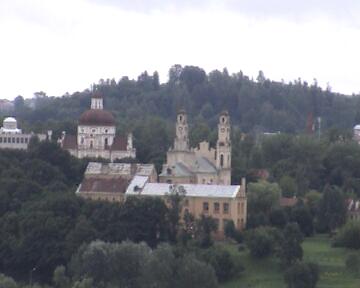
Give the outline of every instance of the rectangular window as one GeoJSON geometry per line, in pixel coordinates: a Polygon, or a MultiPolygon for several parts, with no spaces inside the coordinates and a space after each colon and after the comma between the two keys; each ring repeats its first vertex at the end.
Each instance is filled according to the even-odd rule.
{"type": "Polygon", "coordinates": [[[11,139],[12,138],[8,137],[8,143],[11,143],[11,139]]]}
{"type": "Polygon", "coordinates": [[[28,143],[28,138],[25,138],[25,143],[28,143]]]}
{"type": "Polygon", "coordinates": [[[217,202],[215,202],[214,205],[214,213],[216,213],[216,214],[220,212],[220,204],[217,202]]]}
{"type": "Polygon", "coordinates": [[[16,143],[19,143],[19,138],[17,136],[16,141],[16,143]]]}
{"type": "Polygon", "coordinates": [[[2,137],[0,137],[0,143],[2,143],[2,137]]]}
{"type": "Polygon", "coordinates": [[[7,139],[8,138],[4,137],[4,143],[7,143],[7,139]]]}
{"type": "Polygon", "coordinates": [[[12,138],[12,143],[15,143],[15,137],[12,138]]]}
{"type": "Polygon", "coordinates": [[[228,214],[229,212],[229,203],[223,203],[223,212],[224,214],[228,214]]]}
{"type": "Polygon", "coordinates": [[[25,138],[21,137],[20,142],[23,143],[24,143],[24,139],[25,138]]]}
{"type": "Polygon", "coordinates": [[[209,203],[207,202],[203,202],[203,212],[208,213],[209,209],[209,203]]]}

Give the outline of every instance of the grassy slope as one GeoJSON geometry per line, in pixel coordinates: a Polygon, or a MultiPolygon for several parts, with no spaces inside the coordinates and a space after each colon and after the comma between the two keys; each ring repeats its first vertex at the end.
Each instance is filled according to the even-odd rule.
{"type": "MultiPolygon", "coordinates": [[[[321,235],[307,239],[303,242],[304,256],[304,260],[316,262],[320,265],[321,274],[320,275],[320,281],[317,286],[317,288],[360,288],[360,279],[347,272],[344,265],[346,257],[351,252],[343,248],[331,248],[329,237],[321,235]]],[[[239,253],[235,245],[227,246],[233,255],[237,255],[241,260],[241,262],[246,269],[238,278],[226,283],[220,287],[225,288],[285,288],[283,277],[283,273],[280,268],[279,264],[275,258],[271,258],[263,260],[255,260],[250,258],[248,251],[239,253]]]]}

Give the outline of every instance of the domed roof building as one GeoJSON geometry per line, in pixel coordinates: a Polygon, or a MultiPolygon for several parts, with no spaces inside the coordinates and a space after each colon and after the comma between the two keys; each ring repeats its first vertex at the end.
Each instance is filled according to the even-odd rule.
{"type": "Polygon", "coordinates": [[[126,137],[116,135],[116,122],[114,117],[110,112],[103,109],[103,97],[98,93],[91,96],[91,107],[80,116],[78,123],[77,136],[67,135],[64,131],[60,140],[59,141],[62,147],[67,150],[73,155],[79,158],[89,157],[96,158],[100,157],[114,161],[115,159],[130,158],[136,158],[136,151],[133,147],[132,135],[131,133],[126,137]]]}
{"type": "Polygon", "coordinates": [[[29,144],[32,137],[38,137],[39,141],[43,141],[51,138],[51,131],[48,131],[48,134],[41,134],[27,133],[23,133],[21,129],[18,128],[17,124],[17,120],[13,117],[8,117],[3,120],[3,127],[0,127],[0,148],[13,149],[27,149],[29,144]]]}

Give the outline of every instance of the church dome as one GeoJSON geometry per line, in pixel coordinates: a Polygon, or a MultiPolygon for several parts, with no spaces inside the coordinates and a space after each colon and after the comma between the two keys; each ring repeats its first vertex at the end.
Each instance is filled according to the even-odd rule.
{"type": "Polygon", "coordinates": [[[80,125],[101,126],[115,126],[115,119],[111,113],[107,111],[99,109],[93,109],[86,111],[81,115],[79,119],[79,123],[80,125]]]}
{"type": "Polygon", "coordinates": [[[14,118],[12,117],[8,117],[4,119],[4,122],[9,122],[7,123],[11,122],[13,123],[16,122],[18,121],[14,118]]]}
{"type": "Polygon", "coordinates": [[[17,129],[17,120],[15,118],[11,117],[8,117],[4,119],[3,124],[4,128],[7,129],[17,129]]]}

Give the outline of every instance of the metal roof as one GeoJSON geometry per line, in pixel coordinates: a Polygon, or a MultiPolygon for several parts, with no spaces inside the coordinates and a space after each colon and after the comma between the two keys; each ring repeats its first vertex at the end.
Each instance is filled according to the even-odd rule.
{"type": "Polygon", "coordinates": [[[123,175],[135,175],[150,176],[156,167],[152,164],[148,164],[126,163],[109,163],[93,162],[89,162],[84,175],[97,175],[101,174],[118,176],[123,175]]]}
{"type": "MultiPolygon", "coordinates": [[[[240,185],[214,185],[192,184],[182,184],[186,192],[186,196],[192,197],[223,198],[235,198],[237,194],[240,190],[240,185]]],[[[163,196],[169,193],[170,189],[173,184],[161,183],[146,183],[142,191],[135,193],[139,195],[150,196],[163,196]]],[[[128,194],[128,192],[125,193],[128,194]]]]}
{"type": "Polygon", "coordinates": [[[139,194],[139,190],[143,189],[145,185],[149,179],[149,177],[147,176],[135,176],[130,183],[126,191],[126,194],[139,194]]]}
{"type": "Polygon", "coordinates": [[[195,173],[203,173],[216,174],[217,170],[215,166],[206,158],[201,156],[197,156],[196,158],[195,156],[195,162],[191,165],[182,162],[178,162],[171,166],[164,166],[164,167],[160,175],[161,176],[169,176],[186,177],[191,176],[195,173]],[[171,169],[171,174],[168,173],[167,169],[171,169]]]}

